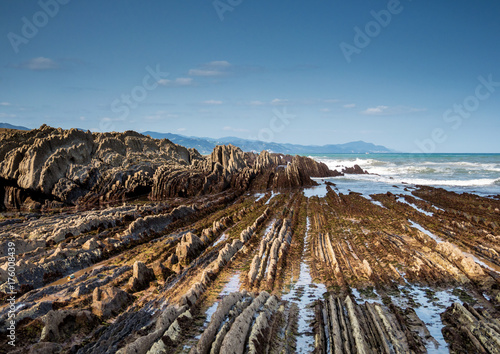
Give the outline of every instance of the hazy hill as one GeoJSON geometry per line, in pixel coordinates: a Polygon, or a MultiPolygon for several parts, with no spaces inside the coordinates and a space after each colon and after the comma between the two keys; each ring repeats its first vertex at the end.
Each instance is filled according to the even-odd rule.
{"type": "Polygon", "coordinates": [[[244,151],[255,151],[259,152],[265,150],[278,153],[299,154],[341,153],[389,153],[394,151],[380,145],[376,145],[362,141],[351,142],[343,144],[330,144],[321,146],[315,145],[286,144],[251,140],[234,137],[225,137],[217,139],[192,137],[169,133],[162,133],[147,131],[142,133],[158,139],[166,138],[177,144],[190,148],[191,147],[195,148],[202,154],[209,154],[216,145],[225,144],[231,144],[239,147],[244,151]]]}
{"type": "Polygon", "coordinates": [[[1,123],[0,121],[0,129],[8,129],[25,130],[29,130],[31,129],[23,126],[18,126],[12,125],[8,123],[1,123]]]}
{"type": "MultiPolygon", "coordinates": [[[[192,137],[169,133],[163,133],[147,131],[142,133],[156,139],[161,139],[165,138],[175,143],[188,148],[195,148],[202,154],[210,154],[216,145],[223,145],[231,144],[240,148],[244,151],[252,151],[259,152],[263,150],[267,150],[271,152],[289,154],[317,154],[340,153],[389,153],[394,151],[380,145],[376,145],[362,141],[358,141],[341,144],[330,144],[321,146],[315,145],[304,145],[285,143],[277,143],[251,140],[235,137],[226,137],[215,139],[204,137],[192,137]]],[[[0,123],[0,129],[31,130],[26,127],[12,125],[8,123],[0,123]]]]}

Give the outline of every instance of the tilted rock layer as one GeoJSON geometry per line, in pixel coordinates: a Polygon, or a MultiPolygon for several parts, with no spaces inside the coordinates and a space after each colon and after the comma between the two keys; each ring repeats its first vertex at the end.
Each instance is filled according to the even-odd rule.
{"type": "Polygon", "coordinates": [[[39,209],[43,207],[82,204],[92,204],[149,195],[154,200],[172,197],[186,197],[221,192],[231,188],[246,190],[250,188],[286,188],[315,184],[309,177],[324,177],[338,175],[323,164],[308,158],[278,155],[265,152],[260,154],[246,153],[233,146],[217,146],[211,155],[203,157],[194,149],[187,149],[165,139],[157,140],[132,131],[121,133],[95,133],[75,129],[65,130],[44,126],[38,129],[0,134],[0,180],[2,184],[0,192],[0,206],[11,208],[39,209]]]}
{"type": "MultiPolygon", "coordinates": [[[[324,193],[307,197],[303,187],[315,184],[310,177],[333,176],[340,174],[306,157],[246,153],[233,146],[217,146],[211,155],[205,157],[164,140],[155,140],[133,132],[100,134],[43,127],[35,131],[5,134],[0,144],[2,200],[6,207],[32,209],[36,211],[10,210],[0,213],[0,336],[0,353],[298,353],[403,353],[450,352],[497,353],[500,344],[500,198],[459,194],[436,188],[408,186],[398,194],[341,194],[332,180],[324,182],[324,193]],[[6,342],[11,310],[8,293],[11,282],[15,288],[16,348],[6,342]],[[9,257],[13,246],[15,250],[14,261],[9,257]]],[[[352,168],[342,173],[362,173],[360,168],[352,168]]]]}

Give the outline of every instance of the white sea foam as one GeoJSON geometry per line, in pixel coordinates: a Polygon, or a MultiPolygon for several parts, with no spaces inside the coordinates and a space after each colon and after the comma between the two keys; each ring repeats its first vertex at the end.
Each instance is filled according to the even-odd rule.
{"type": "Polygon", "coordinates": [[[440,186],[458,186],[462,187],[487,186],[492,186],[500,184],[500,178],[490,178],[464,179],[446,179],[416,178],[409,176],[403,176],[397,175],[391,176],[390,172],[383,175],[379,174],[374,174],[372,169],[367,170],[371,173],[368,175],[358,175],[356,174],[346,175],[342,177],[333,177],[332,180],[335,184],[335,179],[345,179],[367,181],[373,181],[391,184],[404,184],[417,185],[440,186]]]}
{"type": "Polygon", "coordinates": [[[421,172],[438,172],[458,170],[466,168],[468,170],[485,171],[500,172],[500,163],[487,163],[460,161],[424,161],[408,156],[406,162],[396,161],[398,162],[384,161],[375,159],[351,158],[340,159],[319,157],[311,157],[326,164],[331,169],[335,169],[339,170],[348,167],[352,167],[357,164],[362,168],[370,169],[372,173],[392,173],[392,174],[423,171],[421,172]]]}
{"type": "MultiPolygon", "coordinates": [[[[360,155],[337,154],[328,156],[317,156],[313,158],[324,163],[332,170],[340,170],[357,165],[371,174],[367,175],[347,175],[327,179],[337,185],[338,191],[342,193],[357,192],[364,194],[385,193],[389,191],[396,194],[409,194],[404,189],[410,189],[416,185],[424,185],[443,188],[460,193],[467,192],[485,196],[500,194],[500,154],[480,155],[438,155],[384,154],[360,155]]],[[[319,195],[320,189],[313,190],[309,191],[319,195]]]]}
{"type": "Polygon", "coordinates": [[[485,163],[461,161],[449,162],[451,161],[443,161],[439,162],[433,161],[420,161],[408,156],[408,160],[404,163],[400,161],[395,162],[372,159],[355,158],[335,159],[316,157],[317,160],[323,162],[331,169],[342,170],[343,168],[350,167],[357,165],[373,174],[378,174],[386,176],[420,175],[422,174],[449,175],[453,175],[457,173],[491,173],[500,172],[500,164],[494,163],[485,163]]]}

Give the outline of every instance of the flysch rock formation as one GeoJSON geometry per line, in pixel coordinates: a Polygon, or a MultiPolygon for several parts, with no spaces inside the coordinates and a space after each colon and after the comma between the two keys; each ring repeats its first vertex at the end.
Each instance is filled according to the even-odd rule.
{"type": "Polygon", "coordinates": [[[43,126],[39,129],[27,131],[17,131],[0,135],[0,179],[1,185],[0,198],[2,207],[34,210],[67,205],[86,205],[127,199],[139,196],[149,196],[153,201],[171,197],[187,197],[220,192],[228,189],[245,190],[252,188],[286,188],[315,184],[309,177],[325,177],[339,174],[328,169],[325,165],[304,157],[270,154],[265,151],[261,154],[245,153],[233,146],[217,146],[210,156],[204,158],[194,149],[187,149],[166,139],[156,140],[132,131],[121,133],[93,133],[76,129],[64,130],[43,126]]]}
{"type": "Polygon", "coordinates": [[[134,132],[103,134],[43,127],[27,132],[9,131],[0,137],[0,172],[2,211],[0,215],[0,325],[0,353],[423,353],[428,352],[476,353],[499,353],[500,341],[500,199],[455,193],[430,187],[410,187],[398,194],[376,194],[369,196],[339,193],[332,181],[324,182],[325,195],[307,197],[303,189],[317,184],[312,177],[331,177],[346,173],[366,173],[358,167],[338,172],[308,158],[268,153],[246,153],[232,146],[218,146],[208,157],[165,140],[155,140],[134,132]],[[9,282],[15,283],[15,347],[8,344],[9,306],[9,282]],[[15,247],[15,260],[9,263],[9,248],[15,247]]]}

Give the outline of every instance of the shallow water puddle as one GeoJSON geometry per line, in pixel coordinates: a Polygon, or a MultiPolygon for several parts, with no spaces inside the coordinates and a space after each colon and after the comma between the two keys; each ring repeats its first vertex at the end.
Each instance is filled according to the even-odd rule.
{"type": "Polygon", "coordinates": [[[413,308],[418,316],[426,325],[431,335],[439,343],[438,347],[431,341],[426,341],[426,348],[429,353],[441,353],[446,352],[448,346],[441,331],[444,326],[441,320],[440,314],[445,311],[446,308],[450,306],[455,302],[461,302],[458,297],[452,294],[452,290],[436,291],[417,286],[410,286],[409,285],[399,287],[400,295],[394,296],[390,296],[393,303],[398,306],[404,309],[409,307],[413,308]]]}
{"type": "Polygon", "coordinates": [[[228,295],[233,292],[239,292],[240,286],[241,286],[240,277],[240,272],[236,272],[236,273],[232,275],[228,282],[225,285],[219,295],[219,296],[223,296],[228,295]]]}
{"type": "MultiPolygon", "coordinates": [[[[283,300],[295,303],[297,304],[299,309],[298,322],[298,331],[296,347],[297,349],[297,353],[310,353],[314,346],[314,335],[311,331],[310,323],[313,321],[315,316],[313,307],[311,307],[312,303],[318,299],[322,299],[323,295],[327,290],[324,284],[314,283],[310,274],[309,266],[305,261],[303,257],[300,266],[300,270],[299,277],[296,282],[292,285],[290,292],[282,296],[283,300]]],[[[308,216],[304,247],[308,242],[310,221],[308,216]]]]}
{"type": "MultiPolygon", "coordinates": [[[[475,262],[481,266],[499,274],[500,274],[500,267],[493,263],[483,258],[470,253],[465,251],[460,248],[460,249],[464,255],[472,258],[475,262]]],[[[417,223],[412,221],[413,220],[407,219],[414,229],[415,228],[424,233],[432,238],[438,243],[446,242],[444,240],[427,230],[417,223]]]]}
{"type": "Polygon", "coordinates": [[[424,202],[430,205],[435,209],[441,211],[445,211],[445,210],[435,205],[429,201],[428,201],[417,196],[413,194],[407,194],[409,195],[416,199],[424,202]]]}
{"type": "Polygon", "coordinates": [[[271,219],[273,220],[270,220],[262,236],[262,238],[265,238],[270,231],[274,225],[276,221],[276,219],[271,219]]]}
{"type": "Polygon", "coordinates": [[[257,202],[262,199],[265,195],[265,193],[256,193],[255,192],[254,197],[256,197],[258,198],[254,201],[257,202]]]}
{"type": "Polygon", "coordinates": [[[383,302],[381,298],[377,293],[375,289],[371,289],[370,291],[373,295],[366,296],[366,295],[360,293],[358,289],[352,288],[351,291],[355,298],[355,302],[358,304],[364,304],[365,302],[372,303],[377,303],[383,305],[383,302]]]}
{"type": "Polygon", "coordinates": [[[303,191],[305,196],[308,198],[315,196],[319,197],[320,198],[325,197],[327,193],[327,185],[325,184],[320,184],[320,185],[308,188],[304,188],[303,191]]]}
{"type": "Polygon", "coordinates": [[[428,216],[432,216],[435,214],[430,212],[429,212],[422,209],[416,205],[407,201],[403,197],[399,197],[397,200],[397,202],[400,202],[406,204],[410,206],[416,210],[428,216]]]}
{"type": "Polygon", "coordinates": [[[360,195],[369,201],[373,204],[381,207],[387,209],[381,202],[377,201],[372,199],[370,195],[366,194],[364,194],[360,195]]]}
{"type": "Polygon", "coordinates": [[[222,297],[234,292],[238,292],[240,288],[241,284],[240,279],[240,272],[237,272],[230,277],[228,282],[224,286],[217,298],[211,306],[206,309],[205,314],[206,318],[198,334],[194,338],[195,340],[199,340],[203,332],[207,327],[211,320],[211,318],[216,311],[220,302],[222,297]]]}
{"type": "Polygon", "coordinates": [[[463,254],[470,257],[474,259],[475,262],[481,266],[499,274],[500,274],[500,267],[497,265],[481,257],[479,257],[465,251],[462,251],[463,254]]]}
{"type": "Polygon", "coordinates": [[[218,307],[219,301],[215,301],[205,312],[206,315],[205,326],[209,323],[210,323],[212,315],[215,313],[218,307]]]}
{"type": "Polygon", "coordinates": [[[417,229],[427,235],[433,239],[438,243],[440,243],[444,242],[442,239],[431,232],[422,227],[421,225],[409,219],[408,220],[412,227],[417,229]]]}
{"type": "Polygon", "coordinates": [[[221,242],[225,240],[226,240],[227,236],[226,233],[223,233],[216,241],[212,246],[213,247],[214,247],[220,243],[221,242]]]}
{"type": "Polygon", "coordinates": [[[275,193],[274,191],[270,192],[272,193],[270,197],[266,202],[266,203],[264,204],[269,205],[270,202],[275,196],[281,194],[278,192],[275,193]]]}

